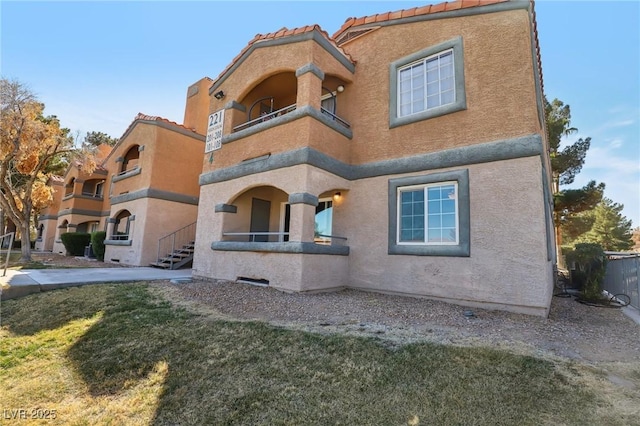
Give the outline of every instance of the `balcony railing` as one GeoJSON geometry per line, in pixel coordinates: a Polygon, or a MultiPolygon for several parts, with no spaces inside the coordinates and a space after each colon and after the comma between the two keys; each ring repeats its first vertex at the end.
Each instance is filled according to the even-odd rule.
{"type": "Polygon", "coordinates": [[[293,104],[277,110],[263,115],[259,117],[241,124],[233,128],[234,131],[242,130],[253,126],[260,123],[265,122],[293,111],[297,108],[297,104],[293,104]]]}
{"type": "Polygon", "coordinates": [[[99,199],[103,198],[102,194],[98,194],[91,192],[84,192],[83,190],[82,194],[83,196],[95,198],[99,198],[99,199]]]}
{"type": "MultiPolygon", "coordinates": [[[[232,237],[229,241],[240,241],[257,242],[280,242],[285,240],[284,236],[289,236],[289,232],[226,232],[222,234],[225,237],[232,237]]],[[[314,238],[314,243],[322,245],[337,245],[342,246],[346,245],[347,238],[333,235],[317,234],[314,238]]]]}
{"type": "Polygon", "coordinates": [[[117,176],[122,176],[126,174],[131,173],[137,170],[140,167],[137,165],[134,166],[126,170],[122,171],[117,174],[117,176]]]}
{"type": "MultiPolygon", "coordinates": [[[[248,242],[274,242],[269,240],[274,236],[278,237],[275,242],[277,242],[284,240],[284,237],[290,234],[287,232],[226,232],[222,234],[225,237],[248,237],[248,242]],[[266,237],[265,241],[262,239],[266,237]]],[[[232,238],[233,241],[241,241],[240,239],[236,238],[232,238]]],[[[243,238],[242,240],[247,241],[243,238]]]]}
{"type": "Polygon", "coordinates": [[[331,119],[336,121],[343,126],[347,128],[350,128],[350,124],[346,121],[323,107],[321,107],[321,112],[326,115],[330,117],[331,119]]]}

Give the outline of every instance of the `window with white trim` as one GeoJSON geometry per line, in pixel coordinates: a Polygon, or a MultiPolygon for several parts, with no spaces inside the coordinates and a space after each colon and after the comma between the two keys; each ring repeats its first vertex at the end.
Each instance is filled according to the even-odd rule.
{"type": "Polygon", "coordinates": [[[398,188],[398,215],[397,244],[436,244],[440,245],[453,244],[458,244],[459,238],[458,209],[457,182],[446,182],[421,186],[405,187],[398,188]]]}
{"type": "Polygon", "coordinates": [[[453,103],[455,99],[455,82],[453,49],[449,49],[443,52],[436,54],[404,67],[398,70],[398,113],[399,117],[410,115],[429,109],[453,103]]]}

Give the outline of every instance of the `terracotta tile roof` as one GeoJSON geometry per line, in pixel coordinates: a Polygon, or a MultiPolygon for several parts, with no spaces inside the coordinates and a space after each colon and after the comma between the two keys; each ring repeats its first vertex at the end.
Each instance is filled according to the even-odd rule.
{"type": "Polygon", "coordinates": [[[355,62],[350,55],[340,48],[333,38],[317,24],[290,29],[284,27],[275,32],[264,34],[256,34],[254,37],[219,75],[216,79],[216,81],[225,75],[242,57],[252,46],[258,43],[267,41],[315,31],[317,31],[323,36],[339,51],[350,61],[355,64],[355,62]]]}
{"type": "Polygon", "coordinates": [[[427,5],[420,7],[416,7],[409,9],[383,13],[359,18],[354,17],[348,18],[339,30],[331,38],[336,39],[344,32],[351,28],[363,25],[376,23],[415,16],[425,15],[448,11],[487,5],[509,1],[510,0],[459,0],[457,1],[446,2],[433,5],[427,5]]]}
{"type": "Polygon", "coordinates": [[[183,125],[159,116],[155,116],[147,115],[142,113],[138,113],[130,125],[127,129],[123,134],[126,134],[135,123],[137,120],[154,121],[162,122],[166,123],[191,131],[195,133],[195,130],[187,127],[183,125]]]}

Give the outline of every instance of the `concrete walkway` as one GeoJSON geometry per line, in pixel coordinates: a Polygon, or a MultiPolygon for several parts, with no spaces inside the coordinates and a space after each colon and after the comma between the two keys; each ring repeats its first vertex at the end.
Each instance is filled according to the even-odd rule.
{"type": "Polygon", "coordinates": [[[116,282],[127,282],[161,280],[178,280],[191,278],[191,269],[167,270],[149,267],[133,267],[129,268],[86,268],[23,270],[7,270],[6,276],[0,278],[0,284],[2,284],[1,301],[43,291],[88,284],[116,282]]]}

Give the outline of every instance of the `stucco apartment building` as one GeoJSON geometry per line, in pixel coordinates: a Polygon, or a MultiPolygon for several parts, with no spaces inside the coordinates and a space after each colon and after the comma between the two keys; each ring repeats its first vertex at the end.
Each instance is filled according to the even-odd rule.
{"type": "MultiPolygon", "coordinates": [[[[63,177],[53,178],[54,202],[40,215],[36,249],[64,254],[66,251],[59,236],[66,232],[90,232],[101,230],[108,232],[105,242],[105,261],[145,267],[169,253],[159,254],[159,241],[164,237],[179,231],[178,244],[194,241],[199,191],[198,178],[201,171],[199,166],[203,151],[208,105],[207,89],[212,80],[203,78],[189,88],[184,120],[182,125],[160,117],[138,114],[113,148],[101,146],[97,155],[98,167],[90,174],[85,172],[76,164],[70,166],[63,177]]],[[[171,243],[177,243],[172,237],[171,243]]]]}
{"type": "Polygon", "coordinates": [[[98,227],[108,230],[105,260],[143,266],[155,261],[159,239],[181,228],[192,229],[195,245],[192,271],[195,277],[248,281],[294,292],[327,291],[347,288],[431,298],[455,303],[547,316],[552,295],[555,257],[551,216],[550,169],[542,99],[542,77],[533,2],[522,0],[454,1],[360,18],[349,18],[332,37],[316,25],[256,35],[215,80],[204,78],[188,88],[184,125],[140,114],[91,178],[66,174],[63,185],[75,176],[74,198],[81,198],[80,181],[100,178],[103,169],[102,206],[69,212],[63,205],[55,220],[56,227],[78,225],[98,217],[98,227]],[[73,216],[88,211],[95,216],[73,216]]]}

